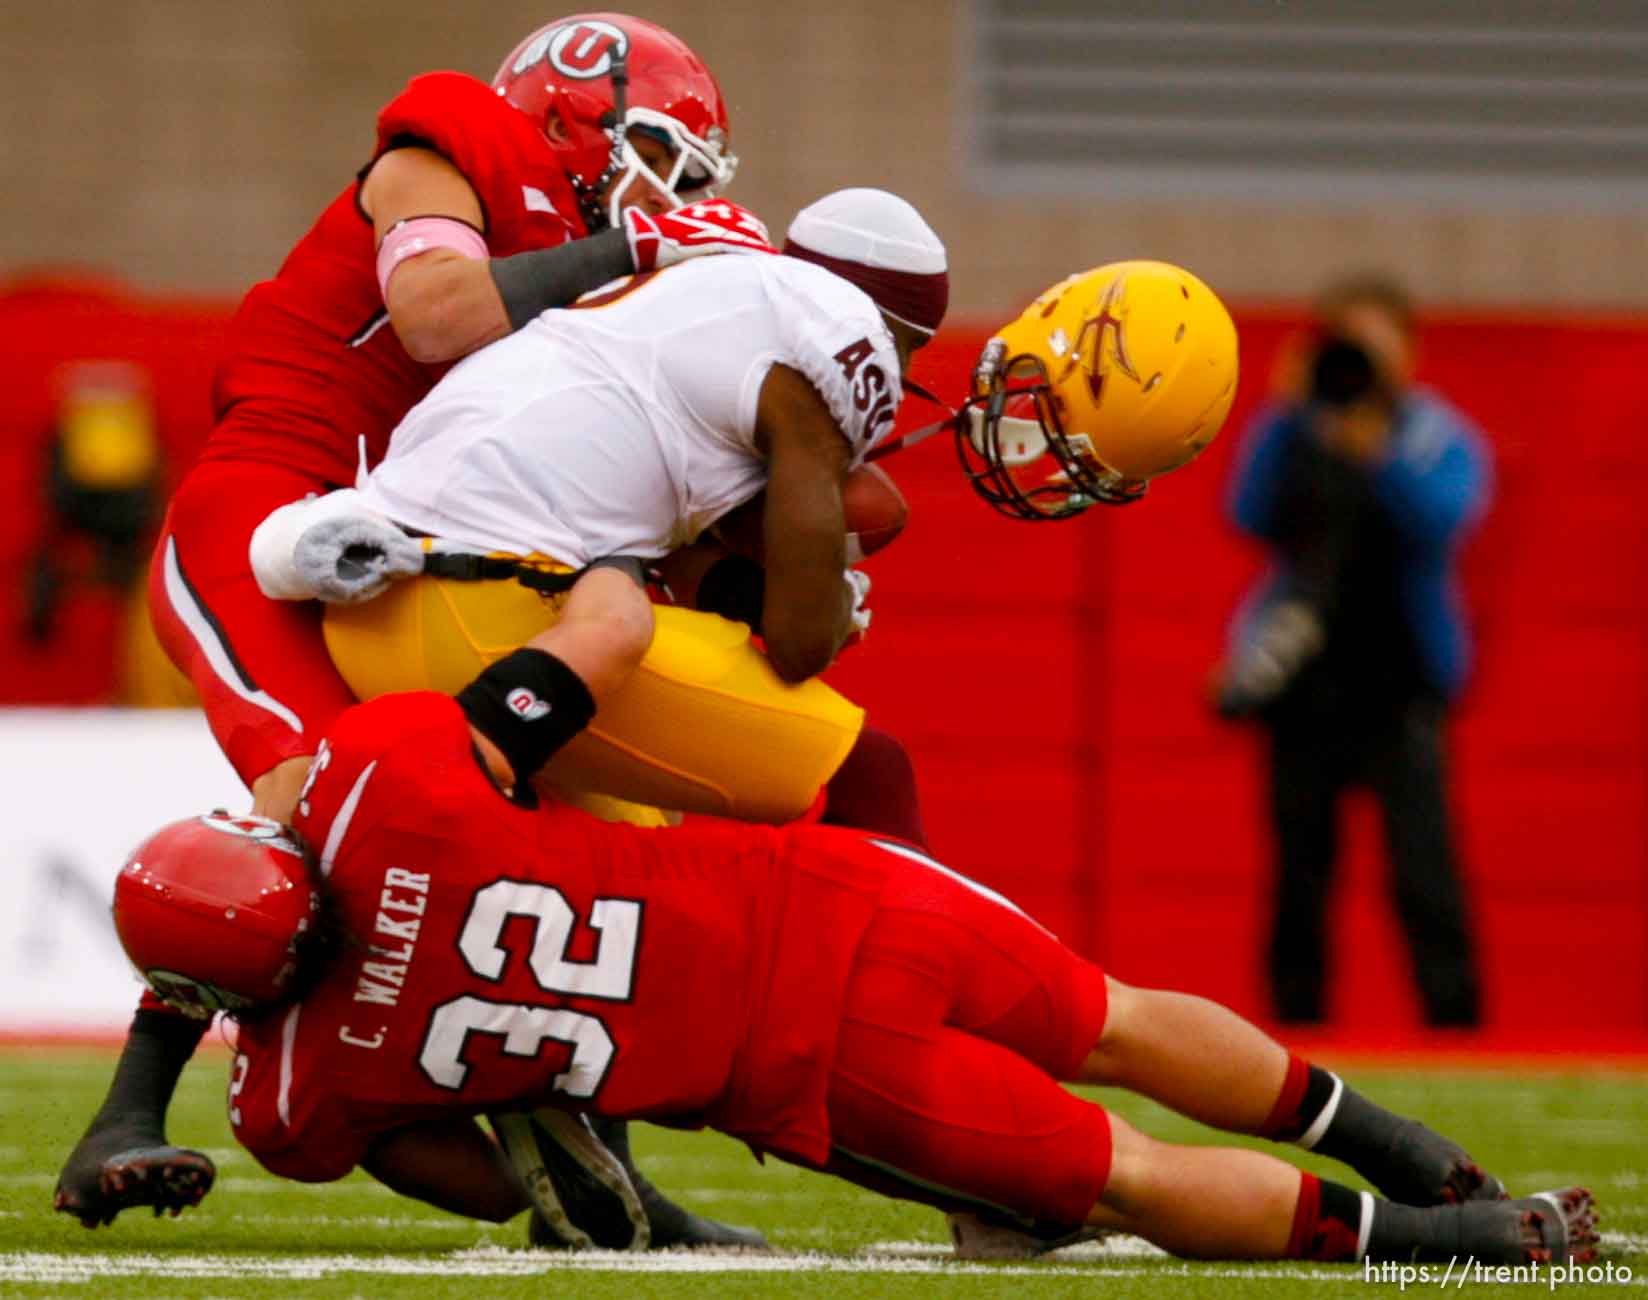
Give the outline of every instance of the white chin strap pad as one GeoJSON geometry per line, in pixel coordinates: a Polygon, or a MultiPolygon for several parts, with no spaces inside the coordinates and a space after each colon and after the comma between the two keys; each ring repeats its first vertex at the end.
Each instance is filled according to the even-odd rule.
{"type": "MultiPolygon", "coordinates": [[[[1019,468],[1032,463],[1048,451],[1048,443],[1039,421],[1005,416],[998,421],[998,440],[1001,463],[1008,468],[1019,468]]],[[[974,406],[968,410],[971,443],[980,456],[986,456],[986,441],[984,427],[985,416],[982,407],[974,406]]]]}

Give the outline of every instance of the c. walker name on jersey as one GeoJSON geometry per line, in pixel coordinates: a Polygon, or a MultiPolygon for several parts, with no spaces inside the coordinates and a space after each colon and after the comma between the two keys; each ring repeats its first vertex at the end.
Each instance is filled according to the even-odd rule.
{"type": "Polygon", "coordinates": [[[374,935],[383,937],[369,944],[369,957],[362,962],[353,997],[354,1001],[390,1007],[396,1007],[414,951],[427,901],[430,878],[429,873],[416,873],[399,868],[390,868],[385,873],[373,929],[374,935]]]}

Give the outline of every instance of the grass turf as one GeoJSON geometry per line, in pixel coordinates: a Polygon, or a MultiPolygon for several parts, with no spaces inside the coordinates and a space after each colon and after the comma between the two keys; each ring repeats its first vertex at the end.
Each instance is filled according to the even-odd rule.
{"type": "MultiPolygon", "coordinates": [[[[0,1296],[166,1297],[538,1297],[571,1288],[581,1297],[790,1296],[802,1290],[838,1297],[1012,1296],[1284,1297],[1399,1290],[1396,1283],[1369,1282],[1356,1266],[1187,1264],[1155,1255],[1128,1240],[1017,1265],[953,1265],[939,1215],[773,1162],[758,1167],[743,1147],[714,1135],[685,1135],[637,1126],[634,1141],[642,1168],[685,1204],[701,1213],[760,1227],[781,1254],[774,1257],[668,1255],[562,1257],[524,1251],[524,1218],[503,1226],[474,1224],[396,1197],[361,1175],[321,1187],[284,1183],[266,1174],[232,1143],[222,1108],[228,1058],[218,1050],[202,1054],[186,1073],[172,1114],[172,1139],[207,1150],[218,1163],[219,1183],[203,1205],[173,1222],[129,1211],[111,1228],[88,1231],[49,1209],[57,1168],[106,1086],[114,1055],[97,1049],[0,1049],[0,1296]]],[[[1602,1207],[1605,1257],[1617,1278],[1630,1269],[1633,1288],[1648,1284],[1648,1077],[1628,1072],[1573,1067],[1572,1073],[1364,1068],[1345,1071],[1368,1094],[1459,1138],[1518,1194],[1579,1182],[1592,1187],[1602,1207]]],[[[1134,1098],[1106,1093],[1100,1099],[1155,1136],[1186,1141],[1213,1141],[1210,1132],[1134,1098]]],[[[1550,1283],[1497,1284],[1455,1272],[1447,1289],[1479,1296],[1551,1294],[1550,1283]]],[[[1326,1161],[1301,1155],[1299,1164],[1360,1187],[1353,1176],[1326,1161]]],[[[1419,1295],[1439,1290],[1439,1276],[1405,1288],[1419,1295]]]]}

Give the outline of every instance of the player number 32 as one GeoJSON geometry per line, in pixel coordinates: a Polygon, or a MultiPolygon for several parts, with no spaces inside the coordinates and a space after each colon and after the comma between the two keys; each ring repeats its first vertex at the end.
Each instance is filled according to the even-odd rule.
{"type": "MultiPolygon", "coordinates": [[[[532,917],[536,933],[526,961],[538,986],[547,993],[619,1002],[630,999],[641,924],[642,903],[633,900],[602,898],[593,902],[588,925],[600,934],[593,962],[570,961],[566,955],[578,917],[559,890],[540,883],[500,880],[476,891],[459,938],[459,950],[470,971],[484,981],[502,983],[509,954],[500,941],[511,916],[532,917]]],[[[612,1065],[615,1044],[599,1017],[559,1007],[503,1002],[465,994],[434,1008],[419,1057],[420,1068],[437,1087],[461,1090],[470,1070],[462,1055],[471,1033],[501,1036],[505,1055],[535,1059],[547,1040],[564,1043],[573,1049],[567,1068],[553,1078],[553,1089],[573,1098],[592,1098],[612,1065]]]]}

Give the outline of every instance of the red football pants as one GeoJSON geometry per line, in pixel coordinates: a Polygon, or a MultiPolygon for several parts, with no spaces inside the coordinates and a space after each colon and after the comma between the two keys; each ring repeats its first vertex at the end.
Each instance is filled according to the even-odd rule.
{"type": "Polygon", "coordinates": [[[274,509],[328,487],[312,475],[271,465],[232,461],[198,463],[186,476],[171,503],[150,573],[149,604],[161,646],[199,691],[210,727],[229,761],[247,785],[285,759],[314,752],[327,729],[355,699],[332,664],[323,639],[319,602],[276,602],[262,595],[251,572],[247,549],[253,531],[274,509]]]}
{"type": "Polygon", "coordinates": [[[830,1171],[889,1193],[955,1210],[981,1204],[1061,1225],[1079,1225],[1097,1201],[1108,1178],[1112,1148],[1105,1110],[1066,1091],[1056,1080],[1072,1079],[1104,1029],[1107,1003],[1104,974],[1007,901],[900,845],[909,864],[893,874],[855,960],[827,1099],[833,1149],[830,1171]]]}

